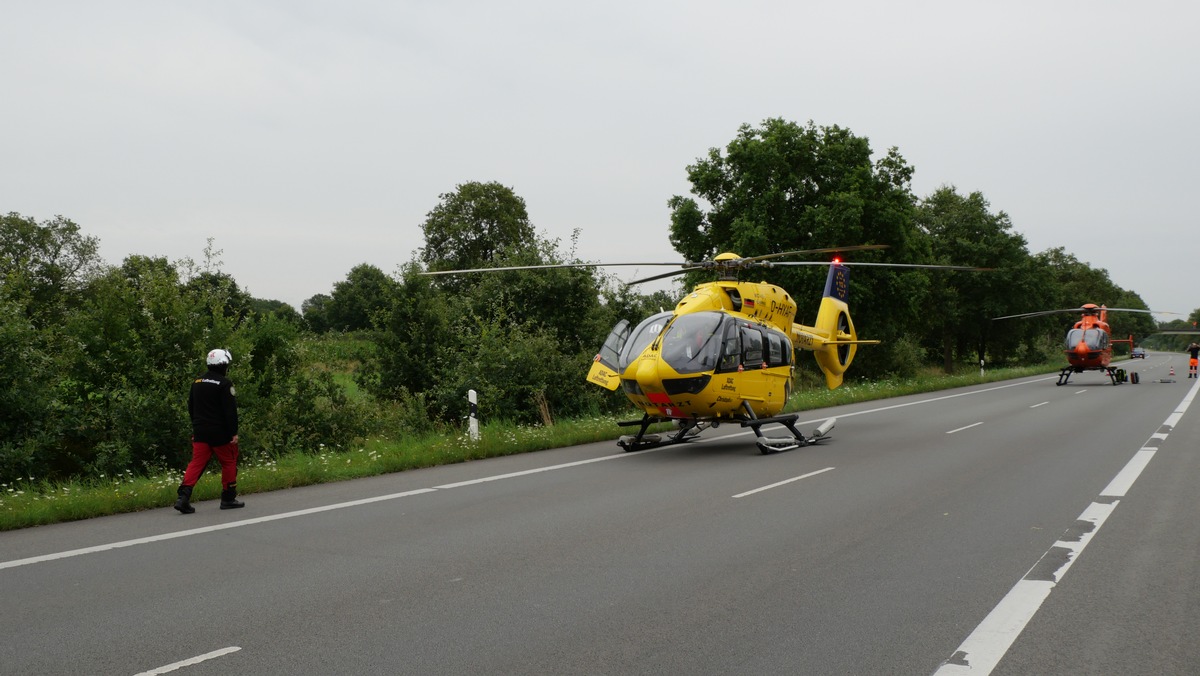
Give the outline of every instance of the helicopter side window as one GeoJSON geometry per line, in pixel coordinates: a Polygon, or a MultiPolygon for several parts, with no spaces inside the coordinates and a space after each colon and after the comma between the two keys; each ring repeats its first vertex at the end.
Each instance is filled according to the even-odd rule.
{"type": "Polygon", "coordinates": [[[735,371],[740,363],[742,350],[742,346],[740,332],[736,322],[728,322],[725,327],[721,356],[718,368],[721,371],[735,371]]]}
{"type": "Polygon", "coordinates": [[[763,343],[762,334],[754,327],[745,326],[741,331],[743,347],[743,364],[747,367],[757,367],[762,365],[763,361],[763,343]]]}
{"type": "Polygon", "coordinates": [[[787,356],[789,351],[784,348],[785,337],[781,334],[770,330],[767,334],[767,360],[769,366],[779,366],[788,364],[787,356]]]}

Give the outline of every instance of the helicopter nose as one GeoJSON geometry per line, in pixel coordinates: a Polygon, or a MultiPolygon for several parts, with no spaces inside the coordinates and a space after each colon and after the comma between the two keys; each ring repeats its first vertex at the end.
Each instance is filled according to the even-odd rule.
{"type": "Polygon", "coordinates": [[[1073,350],[1077,356],[1082,357],[1086,357],[1089,351],[1089,349],[1085,341],[1080,341],[1073,350]]]}

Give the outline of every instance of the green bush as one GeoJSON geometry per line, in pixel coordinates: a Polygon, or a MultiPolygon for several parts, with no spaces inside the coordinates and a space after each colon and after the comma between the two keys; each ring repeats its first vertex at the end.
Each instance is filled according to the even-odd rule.
{"type": "MultiPolygon", "coordinates": [[[[919,341],[905,335],[892,341],[887,347],[889,368],[888,369],[888,377],[909,378],[914,377],[924,370],[928,362],[925,352],[919,341]]],[[[867,349],[880,349],[868,347],[867,349]]]]}

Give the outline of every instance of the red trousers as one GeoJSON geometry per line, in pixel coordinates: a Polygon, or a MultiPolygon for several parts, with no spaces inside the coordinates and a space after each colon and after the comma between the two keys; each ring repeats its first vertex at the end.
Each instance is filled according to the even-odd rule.
{"type": "Polygon", "coordinates": [[[212,457],[215,454],[221,466],[222,482],[222,489],[228,489],[229,485],[236,482],[237,470],[236,462],[239,454],[238,443],[233,443],[217,446],[212,446],[208,443],[193,441],[193,456],[186,469],[182,483],[185,486],[194,486],[198,481],[212,457]]]}

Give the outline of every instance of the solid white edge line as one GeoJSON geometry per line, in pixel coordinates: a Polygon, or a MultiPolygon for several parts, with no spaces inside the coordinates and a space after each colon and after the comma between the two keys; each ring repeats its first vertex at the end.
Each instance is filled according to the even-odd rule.
{"type": "Polygon", "coordinates": [[[128,547],[280,520],[429,493],[439,490],[474,485],[491,481],[522,476],[594,463],[662,449],[658,448],[630,453],[618,454],[477,479],[368,498],[227,523],[94,546],[21,559],[0,562],[0,570],[128,547]]]}
{"type": "Polygon", "coordinates": [[[123,541],[9,561],[0,562],[0,570],[133,546],[152,543],[246,526],[324,512],[427,493],[436,492],[432,487],[323,506],[192,529],[123,541]]]}
{"type": "Polygon", "coordinates": [[[474,485],[499,480],[524,476],[556,470],[601,462],[629,456],[635,453],[644,453],[656,450],[662,450],[666,447],[661,447],[630,453],[616,454],[561,464],[542,467],[521,471],[469,480],[436,486],[435,489],[447,489],[474,485]]]}
{"type": "Polygon", "coordinates": [[[1156,451],[1144,446],[1133,457],[1121,471],[1116,475],[1105,489],[1099,494],[1103,497],[1124,497],[1133,484],[1155,455],[1156,451]]]}
{"type": "Polygon", "coordinates": [[[982,420],[981,422],[977,422],[972,424],[952,430],[947,431],[946,434],[953,434],[957,432],[966,430],[983,424],[982,420]]]}
{"type": "MultiPolygon", "coordinates": [[[[956,650],[951,658],[934,672],[935,676],[958,674],[988,674],[994,669],[1054,588],[1119,503],[1110,504],[1092,503],[1077,520],[1093,522],[1094,528],[1080,536],[1078,541],[1057,541],[1051,548],[1067,548],[1073,552],[1053,575],[1054,580],[1027,579],[1030,572],[1037,568],[1037,564],[1026,573],[956,650]]],[[[1038,562],[1050,554],[1049,549],[1038,562]]]]}
{"type": "MultiPolygon", "coordinates": [[[[514,477],[648,453],[666,448],[657,448],[611,455],[593,459],[454,483],[434,487],[297,511],[170,533],[14,560],[0,562],[0,570],[145,544],[290,518],[426,493],[438,490],[472,485],[500,479],[514,477]]],[[[839,417],[848,417],[889,410],[1025,385],[1051,379],[1043,378],[962,393],[948,395],[845,414],[839,417]]],[[[747,432],[696,440],[691,443],[716,440],[751,433],[747,432]]],[[[824,421],[828,418],[823,418],[798,424],[808,424],[824,421]]]]}
{"type": "MultiPolygon", "coordinates": [[[[1077,521],[1091,521],[1095,526],[1089,531],[1081,534],[1078,540],[1059,540],[1051,548],[1066,548],[1072,553],[1052,576],[1054,581],[1026,579],[1038,564],[1034,565],[966,639],[953,654],[934,674],[939,675],[990,673],[1000,661],[1056,584],[1062,580],[1068,570],[1119,503],[1119,499],[1109,504],[1093,503],[1082,513],[1077,521]]],[[[1144,445],[1101,493],[1102,497],[1124,496],[1158,449],[1144,445]]],[[[1200,390],[1200,379],[1190,389],[1173,415],[1185,412],[1200,390]]],[[[1151,435],[1152,439],[1167,439],[1167,434],[1157,433],[1151,435]]],[[[1046,557],[1048,550],[1038,562],[1046,557]]]]}
{"type": "Polygon", "coordinates": [[[827,472],[836,468],[828,467],[826,468],[788,479],[732,496],[735,499],[751,495],[807,478],[827,472]]]}
{"type": "MultiPolygon", "coordinates": [[[[0,562],[0,570],[133,546],[151,543],[317,513],[431,492],[438,490],[471,485],[506,478],[514,477],[652,452],[663,448],[657,448],[600,457],[588,460],[484,478],[394,494],[263,517],[147,537],[9,561],[0,562]]],[[[927,399],[843,414],[838,418],[844,418],[896,409],[1011,388],[1048,380],[1054,377],[1047,377],[927,399]]],[[[700,443],[748,434],[753,431],[695,440],[691,443],[700,443]]],[[[804,425],[826,421],[827,417],[795,424],[804,425]]]]}
{"type": "Polygon", "coordinates": [[[181,668],[194,665],[241,650],[240,647],[232,646],[195,657],[170,664],[149,671],[141,672],[134,676],[156,676],[174,671],[181,668]]]}

